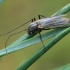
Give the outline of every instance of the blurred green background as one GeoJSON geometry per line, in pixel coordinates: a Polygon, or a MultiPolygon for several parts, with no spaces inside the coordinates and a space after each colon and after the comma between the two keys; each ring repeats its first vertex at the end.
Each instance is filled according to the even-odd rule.
{"type": "MultiPolygon", "coordinates": [[[[50,16],[57,11],[66,5],[70,2],[70,0],[5,0],[5,2],[4,3],[0,5],[0,34],[6,33],[7,32],[17,27],[23,23],[24,23],[29,20],[33,18],[34,17],[36,17],[38,20],[38,14],[40,14],[48,17],[50,16]]],[[[70,36],[69,36],[70,34],[69,34],[66,36],[60,41],[52,48],[44,55],[38,60],[30,67],[26,70],[51,70],[67,64],[70,63],[70,38],[69,40],[70,36]]],[[[0,70],[16,70],[17,67],[24,62],[31,56],[39,49],[41,48],[42,44],[40,43],[37,44],[32,46],[16,52],[10,54],[5,56],[0,59],[0,70]]],[[[5,47],[5,43],[9,35],[19,31],[23,29],[27,28],[27,26],[24,26],[15,31],[7,35],[3,36],[0,37],[0,49],[4,48],[5,47]]],[[[10,38],[10,39],[7,44],[8,45],[12,44],[11,43],[19,38],[25,34],[27,32],[23,32],[21,33],[16,35],[10,38]]],[[[70,12],[68,12],[66,17],[70,18],[70,12]]],[[[44,44],[46,44],[49,40],[50,42],[50,39],[46,41],[44,41],[44,44]]]]}

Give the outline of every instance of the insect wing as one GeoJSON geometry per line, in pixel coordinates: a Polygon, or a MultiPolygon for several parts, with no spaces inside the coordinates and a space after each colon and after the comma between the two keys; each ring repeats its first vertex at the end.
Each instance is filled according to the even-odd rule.
{"type": "Polygon", "coordinates": [[[69,18],[65,18],[61,16],[56,16],[54,17],[46,18],[41,20],[40,22],[40,26],[41,24],[42,28],[46,28],[46,29],[50,28],[51,29],[52,28],[63,27],[68,25],[70,21],[70,19],[69,18]]]}
{"type": "Polygon", "coordinates": [[[70,20],[69,19],[69,18],[58,17],[58,18],[53,19],[51,25],[53,28],[60,27],[64,27],[68,25],[70,20]]]}

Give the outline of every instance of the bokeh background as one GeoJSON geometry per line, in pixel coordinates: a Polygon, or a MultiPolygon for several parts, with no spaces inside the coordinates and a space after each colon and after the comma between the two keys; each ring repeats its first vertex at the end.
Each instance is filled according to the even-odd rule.
{"type": "MultiPolygon", "coordinates": [[[[36,17],[38,20],[38,14],[40,14],[48,17],[50,16],[60,9],[64,6],[68,4],[70,1],[70,0],[5,0],[5,2],[4,3],[0,5],[0,34],[6,33],[7,32],[17,27],[23,23],[24,23],[29,20],[33,18],[34,17],[36,17]]],[[[66,36],[54,46],[46,53],[32,65],[26,70],[51,70],[60,67],[69,63],[70,63],[70,34],[69,34],[66,36]]],[[[16,70],[17,67],[23,63],[31,56],[39,49],[42,47],[42,44],[40,43],[37,44],[29,47],[13,53],[7,55],[2,57],[0,60],[0,70],[16,70]]],[[[23,29],[27,28],[27,26],[24,26],[15,31],[7,35],[3,36],[0,37],[0,49],[4,48],[5,47],[5,43],[9,35],[19,31],[23,29]]],[[[23,32],[21,33],[16,35],[10,38],[10,39],[7,44],[8,45],[12,44],[11,43],[19,38],[25,34],[27,32],[23,32]]],[[[70,18],[70,12],[68,12],[66,17],[70,18]]],[[[46,41],[44,41],[44,44],[46,44],[49,40],[50,42],[50,39],[46,41]]]]}

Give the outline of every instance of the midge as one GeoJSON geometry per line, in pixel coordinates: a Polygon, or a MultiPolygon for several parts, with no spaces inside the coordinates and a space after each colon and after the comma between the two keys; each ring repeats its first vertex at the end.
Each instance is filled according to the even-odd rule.
{"type": "MultiPolygon", "coordinates": [[[[55,28],[68,27],[66,26],[70,23],[70,19],[68,18],[62,17],[66,15],[59,15],[51,17],[47,17],[40,15],[38,15],[39,19],[40,20],[37,20],[34,18],[25,23],[14,29],[4,34],[0,35],[1,36],[8,34],[21,27],[22,26],[23,26],[29,22],[31,21],[32,22],[28,27],[27,29],[21,31],[16,33],[9,36],[5,44],[5,49],[6,47],[7,41],[8,41],[10,37],[19,33],[27,30],[27,31],[30,36],[34,34],[39,33],[41,41],[43,45],[44,46],[40,32],[43,30],[55,29],[55,28]],[[41,17],[45,17],[43,18],[41,20],[41,17]]],[[[6,51],[7,51],[7,50],[6,49],[6,51]]]]}
{"type": "Polygon", "coordinates": [[[51,17],[46,18],[46,17],[42,19],[40,19],[40,16],[45,17],[41,15],[39,15],[39,19],[41,20],[36,20],[34,17],[34,22],[31,23],[28,27],[28,33],[29,35],[33,35],[35,33],[39,33],[43,30],[47,30],[56,28],[65,27],[70,23],[70,19],[68,18],[66,18],[62,17],[66,15],[62,15],[51,17]]]}

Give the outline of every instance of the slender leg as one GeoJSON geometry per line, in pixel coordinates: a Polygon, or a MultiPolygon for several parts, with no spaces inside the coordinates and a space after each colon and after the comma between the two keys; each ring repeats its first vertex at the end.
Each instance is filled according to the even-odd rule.
{"type": "Polygon", "coordinates": [[[45,46],[43,42],[42,37],[40,33],[39,31],[39,33],[42,44],[44,48],[44,52],[46,52],[45,46]]]}
{"type": "Polygon", "coordinates": [[[36,21],[36,18],[34,18],[34,21],[36,21]]]}
{"type": "Polygon", "coordinates": [[[33,23],[33,18],[32,21],[33,23]]]}
{"type": "Polygon", "coordinates": [[[10,37],[11,37],[22,32],[28,30],[26,29],[21,31],[20,31],[9,36],[6,41],[5,43],[6,55],[7,53],[7,49],[6,48],[8,40],[9,42],[10,37]]]}
{"type": "Polygon", "coordinates": [[[34,18],[33,17],[32,22],[36,21],[36,18],[34,18]]]}
{"type": "Polygon", "coordinates": [[[48,18],[42,15],[38,15],[38,18],[41,19],[41,17],[48,18]]]}

